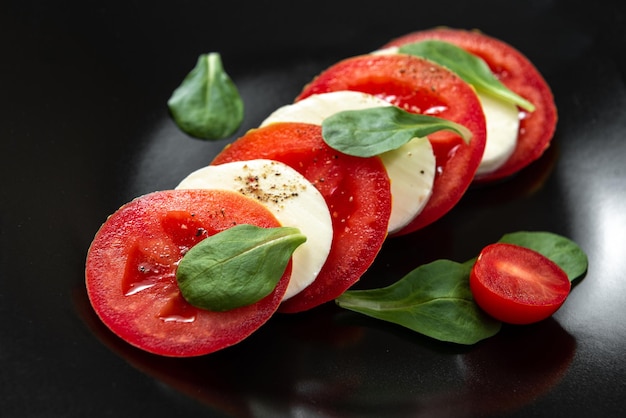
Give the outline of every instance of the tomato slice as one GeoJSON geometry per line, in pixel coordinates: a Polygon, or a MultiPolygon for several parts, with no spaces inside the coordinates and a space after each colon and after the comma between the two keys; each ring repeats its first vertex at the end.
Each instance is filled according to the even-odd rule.
{"type": "Polygon", "coordinates": [[[497,243],[484,247],[471,271],[470,278],[470,288],[477,304],[490,315],[499,320],[513,324],[527,324],[546,319],[559,309],[570,292],[571,284],[566,273],[555,263],[538,252],[516,245],[504,243],[497,243]]]}
{"type": "Polygon", "coordinates": [[[555,131],[557,122],[557,110],[551,90],[544,78],[530,60],[519,51],[506,43],[477,31],[471,31],[444,27],[415,32],[396,38],[383,47],[399,46],[428,39],[436,39],[452,43],[483,59],[503,84],[516,93],[533,103],[536,109],[532,112],[520,111],[520,123],[517,147],[513,154],[503,166],[493,172],[477,175],[475,183],[484,183],[502,179],[519,171],[540,157],[549,146],[555,131]]]}
{"type": "Polygon", "coordinates": [[[438,116],[466,126],[474,134],[468,145],[459,136],[448,131],[442,131],[429,136],[436,157],[437,173],[434,182],[432,195],[423,210],[411,223],[393,235],[403,235],[424,227],[440,218],[456,205],[471,183],[482,158],[486,139],[485,117],[478,99],[473,89],[456,75],[445,68],[420,58],[406,55],[366,55],[348,58],[335,64],[322,72],[305,87],[295,101],[301,100],[314,94],[345,90],[359,91],[377,96],[411,112],[438,116]]]}
{"type": "Polygon", "coordinates": [[[212,190],[171,190],[151,193],[138,198],[124,205],[106,220],[97,233],[89,249],[86,261],[86,283],[89,299],[98,316],[114,333],[131,344],[148,352],[171,357],[186,357],[207,354],[241,341],[266,322],[277,309],[286,290],[291,271],[290,264],[273,292],[254,304],[224,312],[213,312],[197,308],[189,304],[181,295],[175,277],[176,266],[186,251],[202,239],[237,224],[247,223],[263,227],[281,226],[271,212],[259,203],[236,192],[212,190]]]}
{"type": "Polygon", "coordinates": [[[294,168],[318,188],[328,205],[333,225],[333,239],[328,257],[314,282],[297,294],[283,302],[278,311],[283,312],[297,312],[307,310],[334,299],[355,283],[373,262],[386,238],[391,206],[390,183],[384,166],[378,157],[362,158],[347,155],[330,148],[322,139],[321,126],[301,123],[275,123],[250,131],[229,145],[213,160],[212,164],[264,158],[280,161],[294,168]]]}

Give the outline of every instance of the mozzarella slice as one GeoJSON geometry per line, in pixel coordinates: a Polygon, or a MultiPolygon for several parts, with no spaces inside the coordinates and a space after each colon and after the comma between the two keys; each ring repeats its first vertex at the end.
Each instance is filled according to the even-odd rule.
{"type": "Polygon", "coordinates": [[[519,111],[516,105],[504,101],[481,93],[477,93],[485,115],[487,133],[484,153],[476,174],[483,174],[493,172],[504,164],[510,157],[516,149],[519,129],[519,111]]]}
{"type": "Polygon", "coordinates": [[[278,161],[259,159],[258,160],[240,161],[204,167],[193,172],[180,182],[176,189],[221,189],[234,190],[257,200],[268,208],[283,226],[297,227],[308,239],[294,251],[292,258],[292,275],[283,301],[298,293],[314,281],[325,262],[329,253],[333,236],[332,222],[326,202],[318,190],[304,177],[294,169],[278,161]]]}
{"type": "Polygon", "coordinates": [[[392,106],[389,102],[371,95],[364,93],[352,91],[337,91],[320,94],[312,95],[298,102],[280,107],[271,114],[260,124],[263,126],[276,122],[294,122],[315,124],[320,126],[324,119],[332,115],[341,111],[352,110],[359,110],[384,106],[392,106]]]}
{"type": "Polygon", "coordinates": [[[395,46],[391,46],[391,47],[384,48],[376,50],[371,52],[371,54],[376,55],[390,55],[399,53],[399,47],[395,46]]]}
{"type": "MultiPolygon", "coordinates": [[[[397,232],[410,223],[422,210],[431,194],[435,176],[436,164],[435,157],[430,142],[425,138],[415,138],[399,148],[382,154],[380,156],[390,179],[392,202],[392,207],[388,229],[389,234],[397,232]]],[[[297,122],[321,125],[324,119],[338,112],[348,110],[357,110],[385,106],[392,106],[389,102],[368,94],[352,91],[337,91],[310,96],[296,103],[284,106],[278,109],[262,122],[261,127],[276,122],[297,122]]]]}
{"type": "Polygon", "coordinates": [[[404,228],[422,211],[432,194],[433,186],[436,170],[435,158],[430,141],[426,137],[420,138],[416,137],[400,148],[383,153],[380,156],[389,176],[392,200],[392,209],[389,222],[388,233],[393,234],[404,228]]]}

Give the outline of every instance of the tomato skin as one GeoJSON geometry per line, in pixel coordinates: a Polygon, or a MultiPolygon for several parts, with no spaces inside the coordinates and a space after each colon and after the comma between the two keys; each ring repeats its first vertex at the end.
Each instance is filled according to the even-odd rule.
{"type": "Polygon", "coordinates": [[[277,160],[290,166],[300,173],[319,190],[329,207],[333,228],[333,239],[328,257],[314,282],[297,294],[283,302],[279,308],[279,312],[292,313],[308,310],[334,299],[358,281],[374,260],[386,238],[391,206],[390,183],[384,166],[378,157],[364,158],[349,156],[330,148],[322,139],[321,126],[302,123],[274,123],[258,129],[253,129],[226,147],[211,163],[216,164],[262,158],[277,160]]]}
{"type": "Polygon", "coordinates": [[[437,171],[431,196],[422,212],[408,225],[393,236],[404,235],[424,227],[439,219],[456,205],[470,185],[482,158],[486,139],[486,122],[480,103],[473,89],[455,74],[436,64],[414,56],[397,54],[395,55],[367,55],[352,57],[339,62],[326,69],[307,85],[296,99],[298,101],[315,94],[344,90],[358,91],[370,94],[386,100],[408,111],[436,116],[451,120],[467,127],[472,133],[472,138],[469,144],[465,144],[459,136],[447,131],[441,131],[429,136],[436,157],[437,171]]]}
{"type": "Polygon", "coordinates": [[[466,30],[441,27],[410,33],[397,38],[386,44],[383,48],[402,45],[429,39],[435,39],[452,43],[483,59],[502,83],[510,89],[535,105],[535,110],[531,112],[521,111],[522,116],[520,123],[517,148],[505,164],[493,172],[475,176],[475,183],[488,183],[511,176],[539,158],[549,146],[555,132],[558,116],[556,107],[551,89],[539,71],[527,57],[509,44],[475,30],[466,30]]]}
{"type": "Polygon", "coordinates": [[[566,273],[555,263],[541,254],[527,248],[511,244],[497,243],[484,247],[470,273],[470,288],[476,302],[483,310],[500,321],[512,324],[529,324],[548,318],[561,307],[569,294],[571,285],[566,273]]]}
{"type": "Polygon", "coordinates": [[[132,345],[152,353],[172,357],[187,357],[207,354],[240,342],[265,323],[276,310],[286,290],[291,272],[290,264],[272,293],[255,304],[225,312],[212,312],[194,307],[184,300],[178,288],[175,277],[176,265],[188,249],[207,236],[241,223],[247,223],[265,227],[281,226],[272,213],[259,203],[235,192],[211,190],[169,190],[147,194],[127,203],[109,217],[97,232],[87,254],[85,273],[87,291],[90,302],[103,323],[117,335],[132,345]]]}

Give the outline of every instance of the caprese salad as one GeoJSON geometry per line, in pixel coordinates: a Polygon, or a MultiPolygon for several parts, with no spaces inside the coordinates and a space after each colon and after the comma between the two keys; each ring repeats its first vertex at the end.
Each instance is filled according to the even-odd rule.
{"type": "MultiPolygon", "coordinates": [[[[187,175],[174,190],[156,191],[125,204],[107,219],[95,236],[86,258],[86,283],[89,299],[99,317],[112,331],[131,344],[155,354],[182,357],[207,354],[242,341],[277,312],[292,313],[308,310],[334,300],[345,307],[359,298],[347,291],[370,268],[387,237],[411,233],[438,220],[455,206],[472,183],[502,179],[527,166],[548,146],[556,123],[556,112],[550,90],[532,64],[512,47],[480,33],[441,28],[406,35],[369,54],[347,58],[326,69],[305,86],[294,102],[272,112],[262,123],[225,147],[207,166],[187,175]],[[437,57],[450,55],[482,70],[465,72],[437,57]],[[423,40],[437,41],[419,46],[423,40]]],[[[224,73],[219,56],[214,53],[201,60],[168,102],[179,126],[192,136],[207,139],[233,132],[233,116],[225,112],[219,124],[205,99],[213,96],[224,108],[237,110],[235,120],[240,121],[241,100],[231,80],[224,73]]],[[[427,336],[467,344],[494,334],[494,315],[489,316],[487,330],[472,340],[426,333],[427,336]]],[[[487,274],[478,269],[472,275],[474,284],[487,274]]],[[[461,280],[470,283],[468,268],[461,268],[461,280]]],[[[468,290],[470,304],[479,311],[468,290]]]]}

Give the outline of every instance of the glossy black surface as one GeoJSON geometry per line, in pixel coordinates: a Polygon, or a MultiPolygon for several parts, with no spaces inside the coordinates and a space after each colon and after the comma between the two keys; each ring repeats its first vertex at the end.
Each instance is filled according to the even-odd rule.
{"type": "Polygon", "coordinates": [[[538,1],[363,1],[349,7],[337,1],[293,2],[178,2],[20,1],[0,4],[0,409],[1,417],[317,417],[445,417],[496,416],[519,417],[589,416],[617,417],[626,412],[626,278],[626,85],[626,12],[620,2],[538,1]],[[438,25],[480,29],[517,47],[535,63],[553,89],[560,117],[553,146],[540,160],[506,183],[469,191],[459,206],[438,223],[413,235],[390,241],[359,286],[373,287],[392,282],[421,263],[443,257],[463,262],[505,233],[523,230],[545,230],[571,237],[588,253],[590,265],[586,275],[554,318],[528,327],[506,327],[498,336],[470,348],[445,344],[328,306],[302,314],[275,317],[251,338],[229,349],[203,358],[180,360],[155,357],[132,348],[109,333],[95,317],[86,299],[83,272],[86,250],[99,225],[119,206],[142,193],[173,187],[189,172],[206,164],[227,141],[212,144],[190,139],[177,130],[167,115],[166,100],[202,52],[218,51],[244,98],[247,114],[241,133],[257,124],[272,110],[291,101],[307,81],[336,60],[376,49],[393,37],[438,25]]]}

